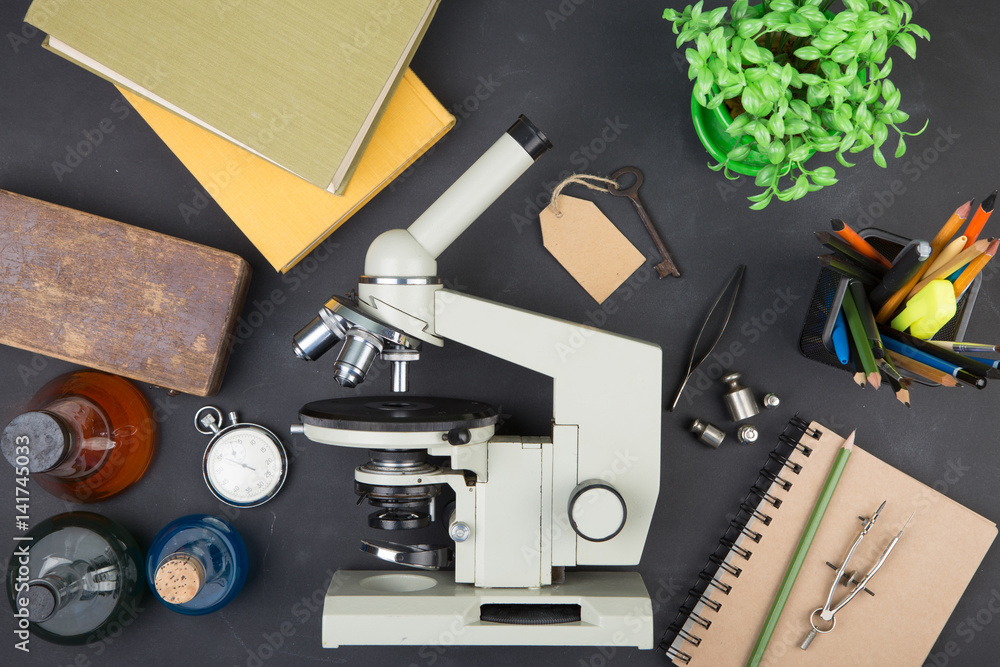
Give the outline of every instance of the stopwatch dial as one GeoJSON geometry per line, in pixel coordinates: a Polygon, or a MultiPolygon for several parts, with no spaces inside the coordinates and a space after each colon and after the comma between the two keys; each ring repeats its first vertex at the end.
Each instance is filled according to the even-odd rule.
{"type": "Polygon", "coordinates": [[[283,449],[267,433],[252,427],[245,427],[224,434],[212,444],[205,460],[205,470],[206,480],[215,494],[225,501],[235,505],[246,506],[263,503],[282,485],[285,472],[285,458],[283,449]]]}

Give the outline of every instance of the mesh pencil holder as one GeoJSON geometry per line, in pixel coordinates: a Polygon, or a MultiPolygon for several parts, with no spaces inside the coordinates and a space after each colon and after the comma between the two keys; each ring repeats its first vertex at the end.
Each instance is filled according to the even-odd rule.
{"type": "MultiPolygon", "coordinates": [[[[808,309],[799,344],[800,350],[805,357],[852,373],[859,371],[852,359],[843,365],[823,340],[823,330],[831,311],[841,274],[828,267],[822,267],[808,309]]],[[[982,275],[978,275],[957,303],[956,315],[934,335],[934,340],[962,341],[981,286],[982,275]]],[[[903,237],[874,228],[867,228],[858,233],[887,258],[894,258],[910,240],[903,237]]],[[[931,386],[938,385],[915,378],[916,382],[931,386]]]]}

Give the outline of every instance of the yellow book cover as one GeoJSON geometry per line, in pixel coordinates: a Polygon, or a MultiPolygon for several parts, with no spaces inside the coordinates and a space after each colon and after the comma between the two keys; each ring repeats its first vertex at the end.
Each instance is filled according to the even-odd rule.
{"type": "Polygon", "coordinates": [[[245,150],[209,131],[123,88],[119,90],[277,271],[286,272],[409,166],[455,125],[455,119],[433,96],[409,68],[385,110],[343,196],[336,196],[245,150]]]}

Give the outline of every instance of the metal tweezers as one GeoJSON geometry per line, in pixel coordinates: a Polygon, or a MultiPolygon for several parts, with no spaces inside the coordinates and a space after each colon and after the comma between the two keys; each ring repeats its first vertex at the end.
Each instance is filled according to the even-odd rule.
{"type": "Polygon", "coordinates": [[[716,298],[700,329],[691,352],[686,373],[669,408],[670,412],[674,410],[688,382],[694,373],[708,358],[718,343],[727,328],[745,274],[746,266],[741,264],[716,298]],[[735,287],[728,303],[725,319],[715,337],[701,358],[695,363],[695,356],[705,330],[719,306],[722,299],[730,290],[735,282],[735,287]]]}
{"type": "Polygon", "coordinates": [[[810,616],[810,623],[812,628],[800,648],[806,650],[818,633],[825,634],[831,632],[836,626],[835,614],[845,607],[857,594],[866,589],[866,585],[882,566],[897,543],[913,515],[912,513],[898,533],[888,544],[877,561],[862,579],[854,582],[854,587],[848,595],[836,606],[832,606],[832,602],[835,591],[845,574],[848,563],[863,539],[875,523],[886,503],[884,500],[872,517],[866,520],[865,524],[836,574],[823,607],[814,610],[810,616]],[[820,629],[815,620],[817,612],[821,620],[831,624],[828,629],[820,629]]]}

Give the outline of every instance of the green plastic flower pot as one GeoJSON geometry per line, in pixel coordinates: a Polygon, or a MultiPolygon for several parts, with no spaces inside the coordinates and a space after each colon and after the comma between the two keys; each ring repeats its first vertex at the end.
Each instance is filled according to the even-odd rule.
{"type": "MultiPolygon", "coordinates": [[[[733,122],[724,103],[713,109],[703,107],[692,92],[691,105],[692,121],[698,138],[711,156],[718,162],[726,162],[727,156],[740,139],[745,143],[753,143],[753,138],[748,136],[734,137],[728,134],[726,130],[733,122]]],[[[741,162],[729,161],[727,166],[730,171],[749,176],[756,176],[761,169],[769,163],[768,158],[753,148],[741,162]]]]}

